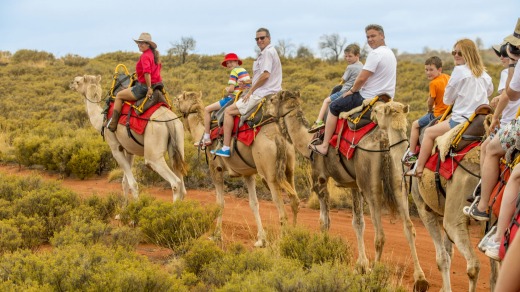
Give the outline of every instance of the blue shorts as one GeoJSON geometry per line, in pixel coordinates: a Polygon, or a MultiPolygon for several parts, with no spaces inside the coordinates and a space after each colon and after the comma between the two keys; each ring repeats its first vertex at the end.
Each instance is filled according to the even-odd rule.
{"type": "Polygon", "coordinates": [[[233,98],[228,96],[227,96],[223,98],[219,101],[219,103],[221,108],[223,107],[232,100],[233,100],[233,98]]]}
{"type": "Polygon", "coordinates": [[[339,98],[330,104],[329,108],[331,113],[335,116],[339,116],[341,112],[346,112],[351,110],[363,104],[363,97],[359,94],[361,93],[357,92],[344,98],[339,98]]]}
{"type": "Polygon", "coordinates": [[[428,125],[431,121],[435,119],[434,115],[432,113],[428,113],[418,119],[418,124],[420,128],[422,128],[428,125]]]}
{"type": "Polygon", "coordinates": [[[339,91],[335,93],[334,93],[329,96],[331,102],[332,102],[336,100],[342,96],[345,91],[339,91]]]}
{"type": "Polygon", "coordinates": [[[146,84],[141,83],[137,83],[137,84],[132,87],[131,86],[131,91],[136,100],[139,100],[145,97],[148,91],[148,86],[147,88],[146,84]]]}
{"type": "Polygon", "coordinates": [[[449,123],[450,129],[454,129],[453,128],[460,124],[460,122],[456,122],[451,119],[450,118],[449,123]]]}

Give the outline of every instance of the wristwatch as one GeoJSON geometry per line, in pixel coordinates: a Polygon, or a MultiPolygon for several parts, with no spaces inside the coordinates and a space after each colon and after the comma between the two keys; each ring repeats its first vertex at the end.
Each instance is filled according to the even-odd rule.
{"type": "Polygon", "coordinates": [[[517,65],[515,64],[509,64],[510,69],[511,68],[513,68],[517,65]]]}

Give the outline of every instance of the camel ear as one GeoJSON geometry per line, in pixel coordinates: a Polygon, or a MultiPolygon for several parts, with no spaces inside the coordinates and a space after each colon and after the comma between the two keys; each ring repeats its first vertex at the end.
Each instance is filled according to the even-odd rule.
{"type": "Polygon", "coordinates": [[[83,78],[83,82],[87,83],[86,82],[90,79],[88,79],[88,75],[84,75],[83,78]]]}
{"type": "Polygon", "coordinates": [[[392,111],[391,107],[389,105],[385,104],[384,107],[384,111],[385,115],[389,115],[392,111]]]}
{"type": "Polygon", "coordinates": [[[405,114],[409,113],[409,105],[407,105],[409,104],[405,105],[403,111],[405,114]]]}

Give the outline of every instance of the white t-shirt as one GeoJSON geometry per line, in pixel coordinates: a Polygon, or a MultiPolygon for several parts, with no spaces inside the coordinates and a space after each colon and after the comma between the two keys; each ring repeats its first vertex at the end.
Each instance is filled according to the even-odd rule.
{"type": "Polygon", "coordinates": [[[511,80],[509,88],[514,91],[519,92],[520,92],[520,68],[519,70],[520,65],[518,66],[516,66],[511,80]]]}
{"type": "Polygon", "coordinates": [[[459,65],[454,68],[445,90],[443,101],[447,105],[453,104],[451,119],[456,122],[465,122],[474,112],[477,107],[482,104],[489,104],[488,98],[493,92],[493,84],[490,76],[485,72],[478,78],[474,76],[467,65],[459,65]]]}
{"type": "MultiPolygon", "coordinates": [[[[520,98],[519,100],[513,101],[509,101],[505,108],[503,109],[502,114],[500,121],[500,127],[502,128],[504,127],[512,121],[516,116],[516,114],[520,105],[520,98]]],[[[506,80],[508,76],[508,69],[504,69],[501,73],[501,74],[498,91],[500,94],[505,88],[506,80]]]]}
{"type": "Polygon", "coordinates": [[[266,82],[260,87],[256,89],[252,94],[263,97],[267,96],[267,95],[276,93],[282,90],[281,84],[282,82],[282,68],[280,60],[275,48],[270,44],[263,49],[260,53],[258,57],[254,62],[253,67],[253,77],[252,81],[253,85],[257,82],[261,74],[265,71],[269,72],[270,75],[266,82]]]}
{"type": "Polygon", "coordinates": [[[397,63],[396,58],[392,50],[386,46],[380,46],[369,53],[363,69],[373,73],[367,80],[359,92],[364,99],[371,99],[377,95],[387,93],[392,99],[395,95],[396,83],[396,73],[397,63]]]}

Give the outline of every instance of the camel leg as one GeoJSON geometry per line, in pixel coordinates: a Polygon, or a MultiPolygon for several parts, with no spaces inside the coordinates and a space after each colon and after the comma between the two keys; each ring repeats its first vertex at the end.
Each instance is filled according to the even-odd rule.
{"type": "Polygon", "coordinates": [[[368,271],[369,267],[369,261],[367,257],[364,242],[364,233],[365,225],[363,213],[363,199],[362,195],[358,189],[351,189],[353,204],[353,217],[352,224],[356,233],[358,252],[357,266],[364,272],[368,271]]]}
{"type": "Polygon", "coordinates": [[[320,214],[319,219],[321,231],[328,231],[330,227],[329,204],[329,195],[327,185],[329,179],[315,172],[316,167],[312,167],[312,189],[316,194],[319,200],[320,208],[320,214]]]}
{"type": "Polygon", "coordinates": [[[441,291],[451,291],[450,271],[451,263],[451,242],[446,237],[440,225],[438,216],[432,212],[427,210],[426,204],[420,195],[417,186],[416,180],[414,180],[412,188],[412,196],[418,210],[419,215],[424,225],[433,241],[436,252],[436,260],[438,268],[441,274],[443,284],[442,285],[441,291]],[[448,242],[450,246],[446,246],[448,242]]]}
{"type": "Polygon", "coordinates": [[[265,180],[271,193],[273,202],[274,202],[277,208],[279,215],[280,224],[283,226],[287,225],[288,218],[287,214],[285,210],[284,203],[283,199],[281,195],[281,190],[282,188],[280,182],[276,181],[275,175],[267,175],[270,177],[264,177],[265,180]]]}
{"type": "Polygon", "coordinates": [[[406,236],[410,249],[414,265],[414,291],[427,291],[429,287],[429,284],[421,267],[419,261],[418,257],[415,243],[416,235],[415,229],[412,222],[410,218],[409,211],[408,199],[406,189],[406,184],[401,184],[396,180],[393,185],[394,185],[394,192],[397,196],[397,203],[401,219],[403,223],[405,236],[406,236]]]}
{"type": "MultiPolygon", "coordinates": [[[[293,213],[293,226],[296,226],[297,220],[297,215],[299,211],[300,205],[300,200],[296,192],[294,177],[295,159],[294,155],[288,155],[288,156],[285,174],[286,177],[286,181],[289,185],[285,187],[286,192],[289,197],[291,201],[291,209],[293,213]]],[[[294,152],[288,152],[293,154],[294,152]]]]}
{"type": "MultiPolygon", "coordinates": [[[[181,180],[177,177],[169,167],[161,153],[159,158],[148,157],[145,149],[145,164],[150,167],[169,183],[172,189],[173,195],[173,200],[174,202],[183,198],[182,190],[184,189],[184,185],[183,185],[181,180]]],[[[153,156],[159,155],[158,153],[153,156]]]]}
{"type": "Polygon", "coordinates": [[[249,204],[254,216],[257,227],[257,240],[254,245],[256,247],[264,247],[266,244],[266,235],[262,223],[259,211],[259,204],[256,192],[255,180],[254,176],[244,176],[243,179],[247,187],[248,192],[249,196],[249,204]]]}
{"type": "MultiPolygon", "coordinates": [[[[364,197],[368,204],[370,212],[371,219],[374,227],[375,233],[374,243],[375,247],[375,261],[380,261],[382,254],[385,241],[385,237],[381,219],[381,198],[382,186],[380,180],[377,176],[372,176],[369,180],[362,183],[358,183],[362,190],[361,191],[364,197]]],[[[373,167],[372,169],[378,169],[373,167]]]]}
{"type": "Polygon", "coordinates": [[[120,145],[115,139],[115,134],[111,133],[107,133],[105,136],[107,142],[110,147],[113,157],[124,172],[124,177],[122,184],[123,190],[125,193],[125,198],[126,196],[128,188],[132,194],[134,199],[138,199],[138,185],[133,175],[132,170],[133,155],[129,154],[125,154],[125,152],[119,150],[120,145]]]}
{"type": "MultiPolygon", "coordinates": [[[[125,199],[127,197],[131,190],[130,189],[130,185],[126,175],[123,175],[122,182],[122,186],[125,199]]],[[[134,155],[131,154],[125,151],[125,157],[127,161],[131,168],[132,167],[134,159],[134,155]]]]}
{"type": "Polygon", "coordinates": [[[213,239],[218,240],[222,240],[222,219],[224,208],[225,203],[224,194],[224,182],[223,171],[222,167],[217,166],[213,160],[210,164],[210,174],[214,185],[216,190],[216,202],[219,207],[219,213],[217,219],[216,228],[213,234],[213,239]]]}
{"type": "MultiPolygon", "coordinates": [[[[480,270],[480,264],[478,258],[473,249],[469,233],[467,226],[470,219],[461,212],[454,213],[446,212],[443,222],[444,228],[448,236],[455,244],[455,245],[467,261],[467,274],[469,278],[469,287],[468,291],[475,291],[480,270]]],[[[464,204],[461,200],[459,208],[453,210],[462,210],[464,204]]],[[[449,199],[445,204],[450,204],[449,199]]]]}

